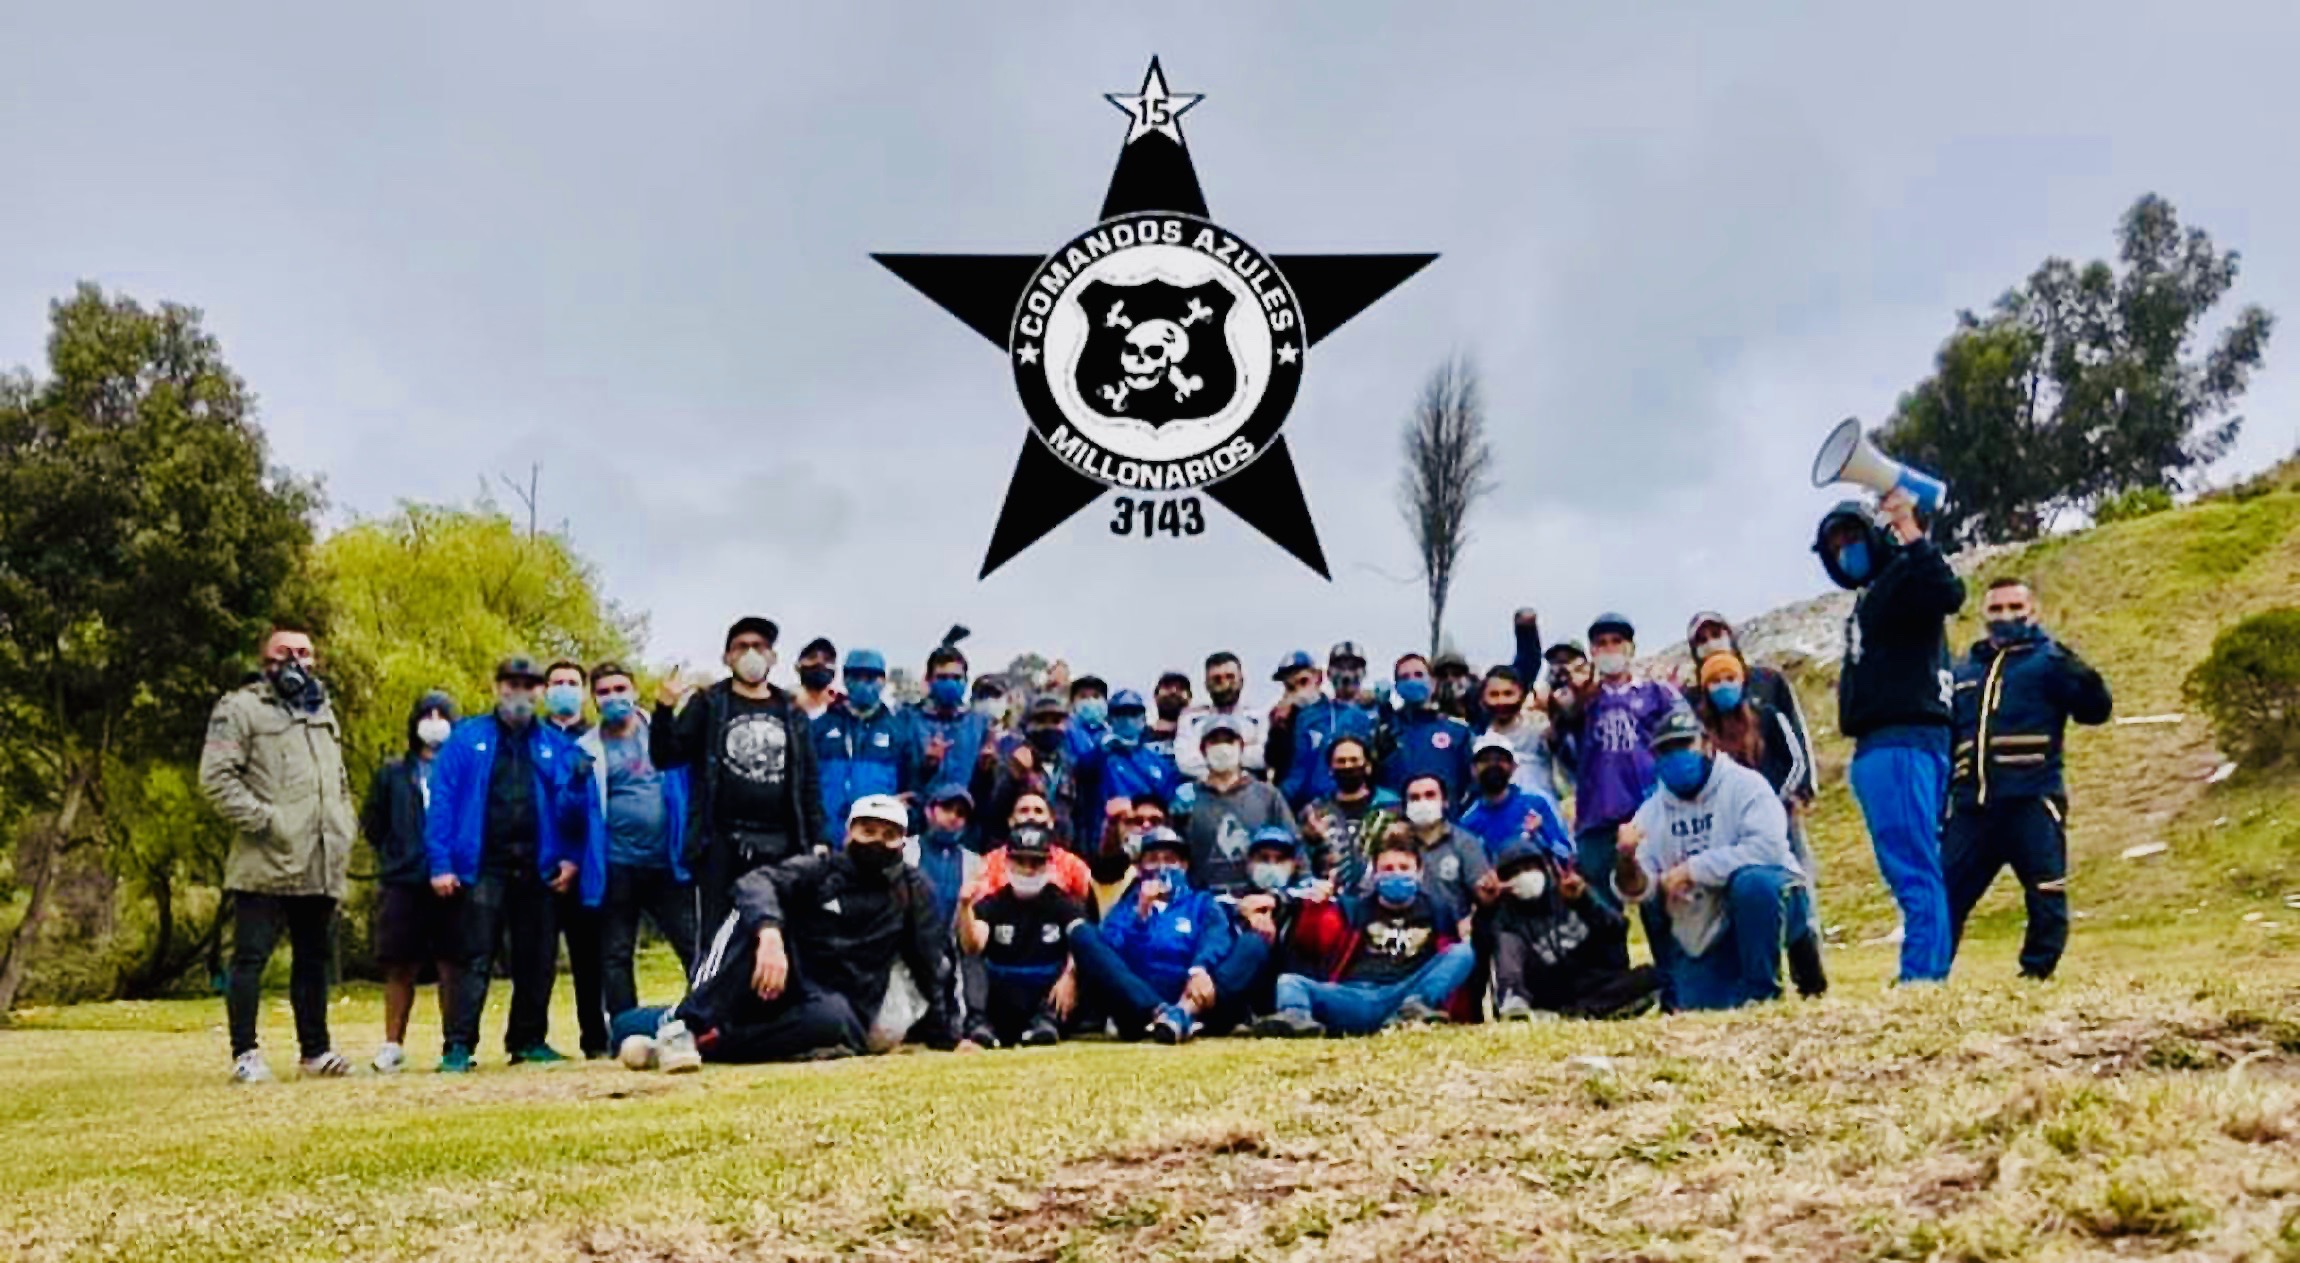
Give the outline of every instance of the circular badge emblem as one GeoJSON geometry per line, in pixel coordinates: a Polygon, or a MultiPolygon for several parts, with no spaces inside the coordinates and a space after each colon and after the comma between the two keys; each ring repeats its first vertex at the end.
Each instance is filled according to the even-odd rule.
{"type": "Polygon", "coordinates": [[[1213,483],[1246,467],[1273,442],[1298,392],[1303,351],[1300,310],[1294,292],[1271,260],[1235,235],[1200,217],[1158,210],[1108,219],[1047,256],[1024,289],[1010,328],[1009,348],[1019,390],[1037,437],[1066,464],[1110,486],[1139,491],[1185,491],[1213,483]]]}
{"type": "Polygon", "coordinates": [[[1433,748],[1439,750],[1448,749],[1452,743],[1451,735],[1442,731],[1431,736],[1431,743],[1433,748]]]}

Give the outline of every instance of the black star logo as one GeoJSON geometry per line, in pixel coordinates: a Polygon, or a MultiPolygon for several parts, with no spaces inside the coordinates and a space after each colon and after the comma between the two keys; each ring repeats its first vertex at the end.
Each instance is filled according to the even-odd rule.
{"type": "MultiPolygon", "coordinates": [[[[1153,57],[1139,94],[1108,94],[1107,100],[1129,116],[1128,129],[1100,211],[1102,221],[1142,212],[1171,212],[1207,218],[1207,207],[1178,120],[1201,96],[1169,92],[1158,59],[1153,57]]],[[[872,257],[1024,365],[1037,363],[1042,349],[1031,342],[1008,343],[1018,303],[1044,255],[876,254],[872,257]]],[[[1298,346],[1289,340],[1274,350],[1278,362],[1294,366],[1306,351],[1438,256],[1436,254],[1271,255],[1270,261],[1289,283],[1301,311],[1298,346]]],[[[1035,436],[1026,438],[980,573],[988,575],[1102,494],[1107,485],[1072,468],[1035,436]]],[[[1280,433],[1245,467],[1204,487],[1205,492],[1324,577],[1331,578],[1285,439],[1280,433]]]]}

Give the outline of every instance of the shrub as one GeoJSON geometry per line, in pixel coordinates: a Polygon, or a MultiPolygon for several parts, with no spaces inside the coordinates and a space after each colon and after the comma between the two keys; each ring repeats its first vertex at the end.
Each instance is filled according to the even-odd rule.
{"type": "Polygon", "coordinates": [[[2137,519],[2170,509],[2174,504],[2171,492],[2163,487],[2136,487],[2109,497],[2100,504],[2093,516],[2097,525],[2137,519]]]}
{"type": "Polygon", "coordinates": [[[2300,752],[2300,608],[2284,607],[2258,613],[2220,632],[2209,655],[2188,674],[2186,693],[2210,718],[2218,744],[2225,753],[2249,765],[2270,764],[2300,752]]]}

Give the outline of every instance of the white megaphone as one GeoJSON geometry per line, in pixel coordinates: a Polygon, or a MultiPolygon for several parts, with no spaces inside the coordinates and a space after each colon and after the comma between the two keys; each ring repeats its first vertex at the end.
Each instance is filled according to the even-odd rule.
{"type": "Polygon", "coordinates": [[[1840,482],[1864,485],[1884,497],[1897,489],[1908,493],[1919,512],[1929,515],[1937,512],[1947,499],[1948,485],[1931,475],[1901,463],[1883,453],[1869,441],[1857,419],[1848,417],[1831,432],[1817,453],[1812,470],[1813,486],[1821,487],[1840,482]]]}

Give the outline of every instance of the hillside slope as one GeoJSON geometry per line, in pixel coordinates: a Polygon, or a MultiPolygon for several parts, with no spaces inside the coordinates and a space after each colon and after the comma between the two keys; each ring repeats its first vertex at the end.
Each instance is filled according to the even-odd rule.
{"type": "MultiPolygon", "coordinates": [[[[2188,712],[2181,685],[2221,629],[2261,609],[2300,602],[2300,462],[2291,462],[2230,493],[2142,519],[2103,526],[1988,555],[1972,568],[1972,598],[1952,634],[1960,653],[1979,636],[1978,594],[1989,577],[2018,573],[2037,585],[2047,626],[2102,671],[2115,693],[2118,722],[2099,729],[2073,729],[2070,740],[2072,900],[2079,937],[2111,927],[2147,930],[2186,920],[2213,936],[2278,932],[2286,891],[2300,891],[2300,770],[2241,770],[2220,784],[2207,783],[2222,762],[2203,715],[2188,712]],[[2120,858],[2124,849],[2147,842],[2166,842],[2168,852],[2136,862],[2120,858]]],[[[1833,733],[1836,637],[1827,624],[1843,619],[1841,598],[1822,598],[1752,622],[1757,657],[1773,657],[1792,669],[1819,736],[1826,784],[1814,821],[1826,916],[1842,944],[1888,934],[1898,919],[1878,874],[1843,774],[1851,746],[1833,733]]],[[[1978,933],[2009,928],[2019,917],[2017,891],[2008,873],[1975,916],[1978,933]]]]}

